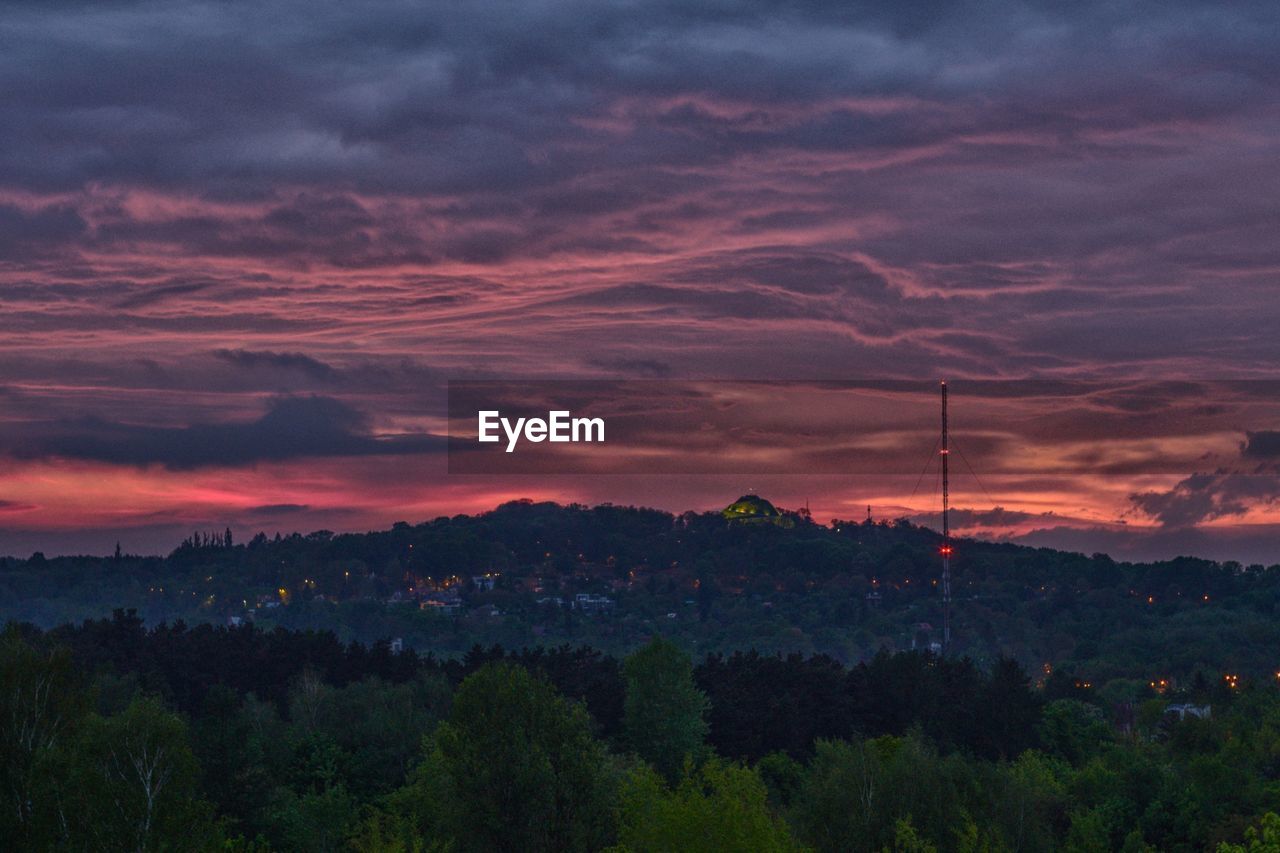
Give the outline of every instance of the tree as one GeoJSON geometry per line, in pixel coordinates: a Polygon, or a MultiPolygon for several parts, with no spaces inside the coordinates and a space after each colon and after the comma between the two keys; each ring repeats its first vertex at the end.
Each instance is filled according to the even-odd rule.
{"type": "Polygon", "coordinates": [[[263,828],[262,813],[267,802],[273,781],[268,770],[261,737],[255,729],[251,716],[246,711],[238,694],[224,685],[217,685],[206,695],[201,714],[193,722],[192,731],[196,754],[202,770],[202,791],[228,821],[231,831],[239,831],[251,837],[263,828]]]}
{"type": "Polygon", "coordinates": [[[998,801],[995,805],[995,823],[1003,833],[1010,849],[1020,851],[1050,851],[1056,849],[1056,839],[1066,831],[1068,820],[1066,811],[1067,797],[1058,774],[1065,772],[1065,765],[1029,749],[1008,765],[1000,765],[1000,773],[1004,782],[998,801]]]}
{"type": "Polygon", "coordinates": [[[443,678],[420,677],[402,684],[391,684],[374,675],[333,690],[320,708],[317,722],[318,730],[343,751],[347,785],[356,796],[387,793],[403,782],[410,766],[417,757],[423,736],[435,726],[450,698],[448,685],[443,678]]]}
{"type": "Polygon", "coordinates": [[[501,661],[485,665],[459,685],[449,719],[440,725],[429,742],[432,753],[417,780],[417,790],[431,800],[426,807],[460,850],[577,851],[600,849],[613,835],[613,800],[616,786],[602,745],[591,736],[589,717],[581,706],[567,701],[550,686],[520,667],[501,661]]]}
{"type": "MultiPolygon", "coordinates": [[[[38,827],[42,817],[39,806],[51,806],[50,788],[54,783],[47,772],[55,752],[66,747],[80,721],[87,712],[88,702],[78,683],[69,654],[65,649],[46,654],[37,651],[14,635],[0,641],[0,782],[3,786],[4,808],[0,815],[0,835],[20,845],[27,844],[37,848],[49,842],[52,826],[38,827]]],[[[52,825],[59,823],[53,816],[48,816],[52,825]]]]}
{"type": "Polygon", "coordinates": [[[708,698],[694,683],[692,662],[673,642],[660,638],[656,638],[627,658],[623,666],[626,688],[624,711],[624,736],[628,745],[641,757],[654,766],[672,784],[681,777],[686,761],[699,762],[706,753],[708,698]]]}
{"type": "Polygon", "coordinates": [[[1094,809],[1086,812],[1079,812],[1072,815],[1069,829],[1063,849],[1070,853],[1103,853],[1111,849],[1111,833],[1106,817],[1101,809],[1094,809]]]}
{"type": "Polygon", "coordinates": [[[956,767],[949,760],[940,759],[931,748],[914,736],[905,738],[885,737],[863,742],[820,741],[803,785],[796,795],[790,814],[800,840],[822,851],[878,851],[898,844],[898,820],[910,820],[913,828],[925,842],[948,848],[963,830],[966,816],[955,779],[956,767]]]}
{"type": "Polygon", "coordinates": [[[1260,828],[1249,827],[1245,835],[1245,843],[1240,845],[1224,843],[1218,844],[1217,853],[1280,853],[1280,815],[1268,811],[1262,818],[1260,828]]]}
{"type": "Polygon", "coordinates": [[[358,816],[357,804],[341,783],[318,790],[305,790],[300,794],[285,788],[272,816],[283,848],[308,853],[336,853],[347,848],[347,837],[358,816]]]}
{"type": "Polygon", "coordinates": [[[938,847],[920,838],[918,833],[912,823],[910,816],[898,819],[895,823],[894,830],[894,841],[892,846],[887,845],[883,848],[883,853],[937,853],[938,847]]]}
{"type": "Polygon", "coordinates": [[[209,806],[199,797],[198,768],[188,744],[186,726],[181,718],[165,709],[158,699],[144,698],[134,700],[122,714],[107,718],[92,716],[87,719],[68,769],[71,781],[68,814],[73,836],[81,840],[71,846],[107,851],[122,850],[216,849],[220,844],[209,806]]]}
{"type": "Polygon", "coordinates": [[[1111,729],[1107,724],[1100,709],[1095,706],[1072,699],[1059,699],[1047,703],[1044,707],[1036,731],[1047,752],[1078,766],[1082,764],[1114,740],[1111,729]]]}
{"type": "Polygon", "coordinates": [[[754,770],[712,759],[685,777],[674,790],[668,788],[660,776],[645,764],[628,773],[620,800],[619,844],[613,850],[619,853],[659,853],[692,850],[714,850],[720,853],[778,853],[801,850],[784,823],[769,813],[765,786],[754,770]]]}
{"type": "Polygon", "coordinates": [[[789,806],[804,777],[805,768],[784,752],[774,752],[763,757],[756,765],[756,770],[767,789],[771,806],[781,809],[789,806]]]}
{"type": "Polygon", "coordinates": [[[325,682],[314,668],[308,667],[291,683],[289,694],[289,718],[306,733],[311,734],[317,732],[322,717],[332,701],[334,688],[325,682]]]}
{"type": "Polygon", "coordinates": [[[983,730],[986,735],[983,752],[990,757],[1011,758],[1033,745],[1036,737],[1035,726],[1040,716],[1040,700],[1030,689],[1027,674],[1015,660],[1001,657],[995,664],[983,694],[984,716],[983,730]]]}

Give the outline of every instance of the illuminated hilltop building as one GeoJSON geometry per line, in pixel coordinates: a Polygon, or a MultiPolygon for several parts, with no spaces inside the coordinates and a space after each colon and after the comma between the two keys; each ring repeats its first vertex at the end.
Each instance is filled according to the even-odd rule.
{"type": "Polygon", "coordinates": [[[784,514],[769,501],[757,495],[749,494],[741,497],[724,509],[721,514],[730,522],[736,522],[758,524],[772,524],[783,527],[794,527],[794,519],[784,514]]]}

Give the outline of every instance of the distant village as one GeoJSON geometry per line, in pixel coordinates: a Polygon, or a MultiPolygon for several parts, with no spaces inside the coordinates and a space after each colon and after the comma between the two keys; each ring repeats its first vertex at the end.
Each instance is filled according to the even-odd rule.
{"type": "MultiPolygon", "coordinates": [[[[397,578],[381,578],[394,589],[387,595],[357,594],[355,598],[379,600],[389,608],[410,608],[436,616],[498,621],[506,614],[489,593],[498,592],[522,596],[547,612],[564,611],[587,617],[607,617],[615,611],[618,593],[635,589],[641,582],[650,589],[660,588],[670,592],[689,585],[692,595],[682,600],[682,607],[693,608],[697,603],[698,580],[690,581],[679,565],[631,569],[619,578],[615,557],[597,565],[580,559],[568,574],[532,574],[518,577],[494,568],[478,573],[427,576],[406,572],[397,578]]],[[[235,628],[301,600],[340,603],[341,597],[319,592],[315,580],[307,578],[293,588],[282,587],[244,602],[244,610],[226,616],[226,624],[235,628]]],[[[768,524],[786,528],[794,526],[796,518],[808,518],[807,508],[792,512],[781,510],[764,498],[750,493],[729,504],[721,513],[730,524],[768,524]]],[[[229,539],[230,531],[203,539],[193,538],[197,546],[216,546],[229,539]]],[[[913,636],[926,637],[933,629],[927,622],[914,625],[913,636]]],[[[869,606],[880,604],[882,594],[874,589],[864,595],[869,606]]],[[[743,595],[745,588],[729,586],[722,591],[730,595],[743,595]]],[[[363,580],[378,580],[377,572],[370,572],[363,580]]],[[[920,648],[940,646],[922,639],[920,648]]],[[[680,617],[675,611],[665,614],[671,621],[680,617]]],[[[763,610],[772,608],[772,601],[762,601],[763,610]]],[[[737,579],[744,585],[748,579],[744,575],[737,579]]]]}

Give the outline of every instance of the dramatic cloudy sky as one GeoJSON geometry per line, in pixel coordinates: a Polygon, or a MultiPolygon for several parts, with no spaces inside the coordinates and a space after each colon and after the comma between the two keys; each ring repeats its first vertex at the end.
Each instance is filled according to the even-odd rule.
{"type": "MultiPolygon", "coordinates": [[[[0,553],[167,549],[190,528],[357,529],[487,507],[510,497],[649,503],[676,510],[715,508],[752,486],[791,506],[809,500],[820,518],[934,511],[900,479],[804,475],[469,477],[445,474],[443,382],[478,377],[701,379],[973,378],[1103,382],[1089,391],[957,392],[957,430],[985,479],[956,495],[969,530],[1116,553],[1201,553],[1278,563],[1280,420],[1269,381],[1280,363],[1280,14],[1274,4],[1113,3],[603,2],[41,2],[0,2],[0,553]]],[[[927,456],[932,423],[914,424],[927,456]]]]}

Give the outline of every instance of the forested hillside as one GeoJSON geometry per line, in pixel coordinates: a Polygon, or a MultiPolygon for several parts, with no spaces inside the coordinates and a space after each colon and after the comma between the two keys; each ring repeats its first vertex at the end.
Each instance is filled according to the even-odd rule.
{"type": "MultiPolygon", "coordinates": [[[[234,542],[230,532],[196,533],[166,557],[106,556],[0,560],[0,618],[48,627],[109,615],[114,608],[135,609],[148,625],[177,621],[331,630],[343,641],[400,640],[404,646],[443,656],[459,656],[475,645],[532,646],[589,645],[621,656],[659,632],[696,654],[745,650],[828,655],[847,665],[868,659],[881,650],[926,649],[941,641],[938,534],[902,521],[816,523],[800,514],[783,515],[786,525],[734,523],[715,513],[673,515],[643,508],[515,503],[481,515],[451,517],[364,534],[257,535],[246,543],[234,542]]],[[[954,541],[954,650],[986,666],[1010,656],[1038,675],[1067,668],[1096,685],[1118,679],[1186,681],[1199,673],[1212,682],[1228,673],[1262,679],[1280,671],[1280,566],[1244,566],[1187,558],[1148,565],[1002,543],[954,541]]]]}

